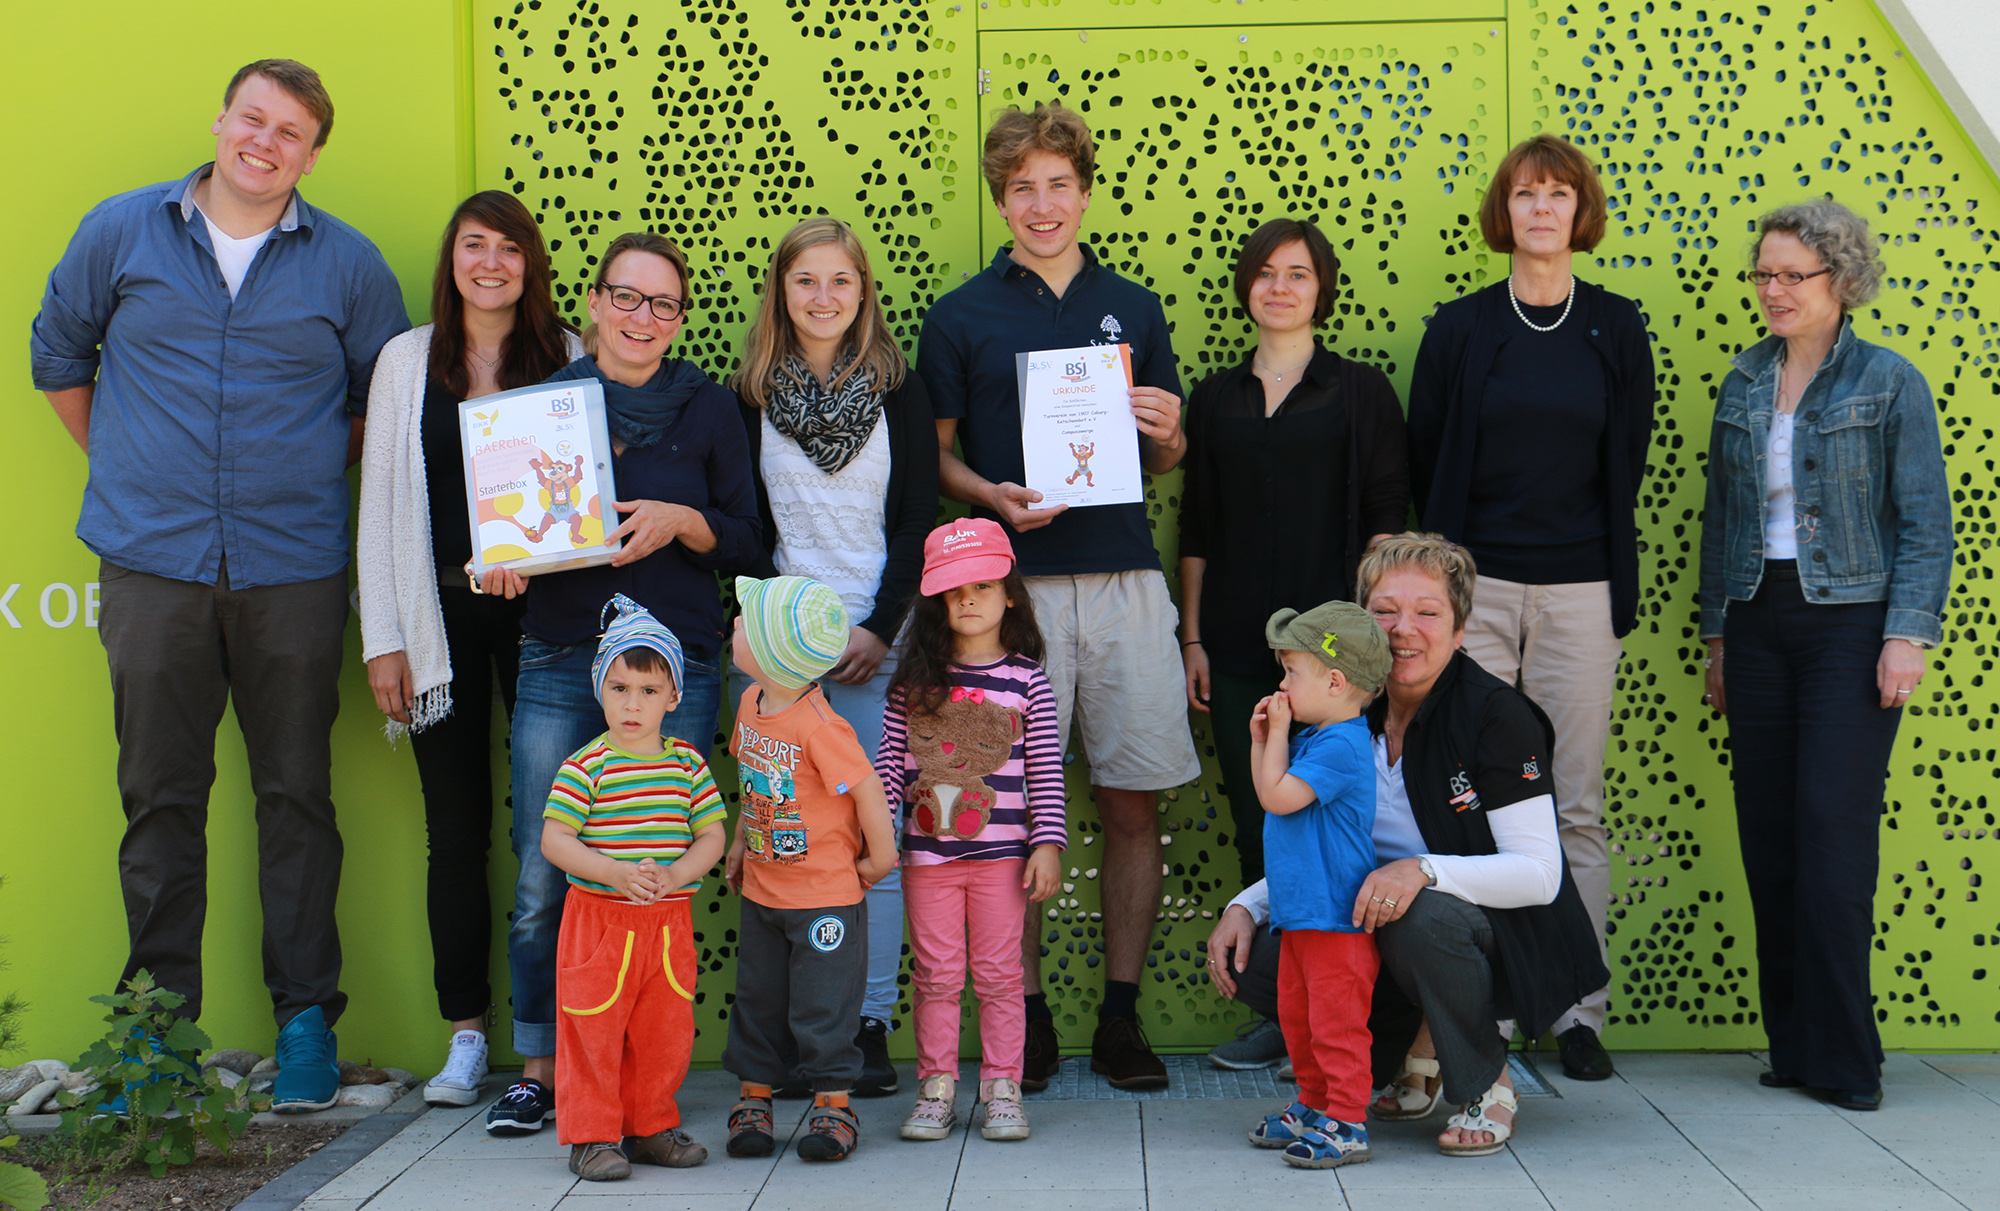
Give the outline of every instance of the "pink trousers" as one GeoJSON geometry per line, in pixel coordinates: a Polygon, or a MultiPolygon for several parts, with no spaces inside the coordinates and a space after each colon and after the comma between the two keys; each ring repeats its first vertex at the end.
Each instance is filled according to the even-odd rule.
{"type": "Polygon", "coordinates": [[[1023,991],[1022,939],[1028,898],[1023,886],[1025,860],[965,860],[931,865],[906,865],[903,869],[905,911],[913,955],[913,1014],[920,1078],[958,1074],[961,996],[969,963],[979,1009],[982,1079],[1021,1078],[1026,1031],[1023,991]]]}

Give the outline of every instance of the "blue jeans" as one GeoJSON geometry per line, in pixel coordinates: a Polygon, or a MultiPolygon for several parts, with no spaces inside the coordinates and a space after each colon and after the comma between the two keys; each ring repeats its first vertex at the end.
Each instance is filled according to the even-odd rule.
{"type": "MultiPolygon", "coordinates": [[[[884,879],[866,891],[868,954],[867,984],[860,1014],[892,1024],[899,999],[897,980],[903,962],[904,900],[899,864],[884,879]]],[[[888,684],[898,664],[892,651],[867,683],[846,686],[824,677],[818,683],[829,705],[854,728],[856,735],[871,762],[875,759],[881,738],[888,684]]],[[[738,701],[751,682],[741,671],[731,667],[732,703],[738,701]]]]}
{"type": "MultiPolygon", "coordinates": [[[[520,867],[508,941],[513,1000],[513,1047],[523,1057],[553,1056],[556,1048],[556,952],[567,880],[542,854],[543,811],[561,762],[607,729],[603,708],[593,691],[590,672],[596,644],[556,645],[525,636],[522,641],[512,736],[512,845],[520,867]]],[[[721,687],[718,667],[689,659],[686,663],[682,700],[662,722],[664,733],[683,739],[707,755],[713,748],[721,687]]]]}

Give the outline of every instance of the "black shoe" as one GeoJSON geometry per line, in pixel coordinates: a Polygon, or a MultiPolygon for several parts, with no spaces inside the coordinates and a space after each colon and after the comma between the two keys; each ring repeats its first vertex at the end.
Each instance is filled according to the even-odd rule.
{"type": "Polygon", "coordinates": [[[1760,1073],[1758,1077],[1758,1083],[1765,1088],[1783,1089],[1800,1088],[1803,1084],[1798,1080],[1774,1070],[1767,1070],[1760,1073]]]}
{"type": "Polygon", "coordinates": [[[816,1104],[807,1117],[807,1132],[800,1137],[796,1150],[798,1157],[808,1161],[840,1161],[850,1155],[858,1145],[858,1119],[848,1107],[816,1104]]]}
{"type": "Polygon", "coordinates": [[[486,1123],[487,1132],[496,1136],[514,1136],[531,1134],[540,1131],[546,1122],[553,1119],[555,1111],[554,1091],[534,1079],[523,1079],[512,1084],[498,1101],[490,1108],[486,1123]]]}
{"type": "Polygon", "coordinates": [[[771,1155],[775,1148],[774,1122],[772,1102],[760,1097],[745,1097],[732,1110],[728,1123],[727,1154],[732,1157],[762,1157],[771,1155]]]}
{"type": "Polygon", "coordinates": [[[888,1055],[887,1048],[888,1024],[876,1018],[863,1016],[856,1041],[863,1055],[861,1073],[852,1090],[853,1096],[867,1098],[889,1096],[898,1092],[898,1073],[888,1055]]]}
{"type": "Polygon", "coordinates": [[[1024,1091],[1035,1092],[1046,1090],[1049,1080],[1059,1069],[1061,1064],[1060,1041],[1053,1022],[1031,1019],[1027,1023],[1022,1076],[1020,1083],[1024,1091]]]}
{"type": "Polygon", "coordinates": [[[1092,1041],[1091,1071],[1105,1075],[1108,1083],[1114,1088],[1122,1090],[1164,1089],[1170,1084],[1165,1065],[1153,1051],[1138,1021],[1125,1018],[1105,1018],[1100,1020],[1092,1041]]]}
{"type": "Polygon", "coordinates": [[[1592,1081],[1608,1079],[1614,1074],[1613,1060],[1601,1043],[1596,1032],[1586,1025],[1579,1023],[1558,1035],[1557,1040],[1562,1067],[1566,1075],[1572,1079],[1592,1081]]]}
{"type": "Polygon", "coordinates": [[[1826,1100],[1834,1106],[1851,1111],[1878,1111],[1882,1105],[1883,1090],[1879,1087],[1867,1090],[1838,1090],[1828,1091],[1825,1095],[1826,1100]]]}

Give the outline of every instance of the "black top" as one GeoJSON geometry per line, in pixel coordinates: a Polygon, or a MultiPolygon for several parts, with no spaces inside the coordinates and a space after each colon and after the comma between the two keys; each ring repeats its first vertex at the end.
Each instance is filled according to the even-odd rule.
{"type": "Polygon", "coordinates": [[[1553,332],[1537,332],[1513,316],[1517,331],[1500,347],[1488,375],[1478,418],[1464,538],[1482,573],[1518,583],[1540,585],[1602,581],[1611,578],[1604,446],[1609,400],[1605,374],[1591,348],[1580,314],[1564,316],[1565,306],[1538,307],[1522,305],[1531,322],[1544,328],[1564,320],[1553,332]]]}
{"type": "MultiPolygon", "coordinates": [[[[1528,330],[1513,313],[1505,281],[1440,306],[1430,320],[1415,365],[1409,405],[1408,429],[1413,492],[1422,525],[1456,542],[1466,543],[1480,421],[1491,371],[1503,348],[1528,330]]],[[[1639,592],[1635,510],[1653,424],[1654,384],[1652,352],[1643,318],[1634,302],[1578,279],[1576,310],[1567,324],[1578,324],[1604,373],[1609,399],[1600,460],[1605,494],[1613,629],[1620,638],[1635,627],[1639,592]]]]}
{"type": "MultiPolygon", "coordinates": [[[[1482,668],[1461,650],[1441,673],[1404,734],[1402,768],[1410,805],[1428,853],[1477,857],[1498,852],[1486,813],[1544,794],[1554,796],[1550,759],[1554,729],[1538,705],[1482,668]]],[[[1506,909],[1481,907],[1493,929],[1496,946],[1494,973],[1495,1019],[1515,1019],[1530,1037],[1537,1037],[1566,1010],[1609,982],[1608,970],[1599,955],[1595,931],[1565,860],[1558,894],[1550,904],[1506,909]]],[[[1382,696],[1366,712],[1371,732],[1383,733],[1388,697],[1382,696]]]]}
{"type": "MultiPolygon", "coordinates": [[[[1102,265],[1087,246],[1082,247],[1085,265],[1059,298],[1038,275],[1010,260],[1010,246],[1001,248],[987,268],[940,299],[925,316],[916,368],[926,384],[937,420],[956,419],[965,463],[992,483],[1020,483],[1025,476],[1015,355],[1098,344],[1130,344],[1134,383],[1182,395],[1161,302],[1151,291],[1102,265]]],[[[1143,502],[1069,509],[1044,527],[1022,533],[1009,530],[1020,573],[1027,575],[1111,573],[1160,566],[1143,502]]],[[[1150,440],[1138,435],[1143,462],[1150,440]]]]}
{"type": "Polygon", "coordinates": [[[461,568],[472,558],[459,410],[462,399],[434,377],[426,380],[420,429],[431,522],[431,538],[435,561],[440,568],[461,568]]]}
{"type": "MultiPolygon", "coordinates": [[[[593,644],[600,633],[600,611],[615,594],[624,593],[646,607],[681,640],[687,658],[705,664],[717,664],[723,641],[723,614],[716,572],[750,572],[760,557],[760,531],[751,466],[733,391],[710,382],[698,388],[656,443],[631,447],[613,456],[614,483],[621,501],[652,500],[689,506],[701,512],[718,540],[715,549],[699,555],[674,540],[639,561],[619,567],[604,564],[532,577],[523,629],[529,636],[557,645],[593,644]]],[[[606,533],[628,515],[611,510],[606,533]]]]}
{"type": "MultiPolygon", "coordinates": [[[[856,622],[892,645],[921,579],[924,541],[939,519],[939,468],[937,436],[928,393],[920,376],[910,371],[896,388],[883,394],[883,421],[888,427],[891,467],[883,509],[887,556],[871,617],[856,622]]],[[[760,564],[752,576],[777,576],[774,560],[778,534],[761,471],[762,410],[740,401],[763,536],[760,564]]]]}
{"type": "Polygon", "coordinates": [[[1180,520],[1180,556],[1206,559],[1200,605],[1200,632],[1212,668],[1237,676],[1256,676],[1273,670],[1273,658],[1264,636],[1265,621],[1279,608],[1306,610],[1332,599],[1352,599],[1355,567],[1368,536],[1404,530],[1409,506],[1405,428],[1400,403],[1386,376],[1377,368],[1320,348],[1276,412],[1266,418],[1263,385],[1252,373],[1252,358],[1204,379],[1192,392],[1185,423],[1188,443],[1180,520]]]}

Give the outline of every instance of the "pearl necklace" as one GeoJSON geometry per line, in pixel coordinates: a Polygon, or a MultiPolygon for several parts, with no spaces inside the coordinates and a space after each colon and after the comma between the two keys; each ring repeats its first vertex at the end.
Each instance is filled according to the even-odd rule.
{"type": "Polygon", "coordinates": [[[1572,275],[1567,299],[1562,313],[1555,322],[1547,326],[1538,325],[1529,320],[1525,314],[1515,292],[1511,275],[1507,281],[1510,300],[1517,315],[1521,322],[1533,331],[1540,333],[1549,333],[1559,328],[1566,319],[1573,305],[1576,289],[1576,278],[1572,275]]]}

